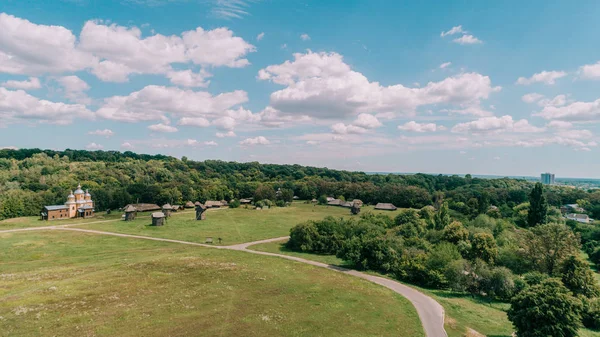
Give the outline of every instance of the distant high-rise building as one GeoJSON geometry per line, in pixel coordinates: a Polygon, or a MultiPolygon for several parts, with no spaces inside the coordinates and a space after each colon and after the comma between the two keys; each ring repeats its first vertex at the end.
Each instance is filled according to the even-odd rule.
{"type": "Polygon", "coordinates": [[[542,173],[541,176],[541,182],[542,184],[551,185],[555,183],[555,174],[551,173],[542,173]]]}

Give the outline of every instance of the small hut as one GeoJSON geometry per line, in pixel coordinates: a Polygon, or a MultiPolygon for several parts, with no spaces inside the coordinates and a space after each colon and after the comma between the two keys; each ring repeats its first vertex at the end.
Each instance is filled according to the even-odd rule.
{"type": "Polygon", "coordinates": [[[253,201],[250,199],[243,198],[239,200],[240,202],[240,204],[249,204],[253,201]]]}
{"type": "Polygon", "coordinates": [[[130,205],[129,205],[125,208],[124,213],[125,211],[125,216],[124,220],[126,221],[130,221],[134,220],[137,214],[137,210],[134,206],[130,205]]]}
{"type": "Polygon", "coordinates": [[[195,205],[196,215],[196,220],[205,220],[206,216],[205,214],[206,208],[205,206],[199,203],[197,203],[196,207],[195,205]]]}
{"type": "Polygon", "coordinates": [[[151,218],[152,216],[152,225],[155,226],[163,226],[166,216],[163,212],[153,212],[151,218]]]}
{"type": "Polygon", "coordinates": [[[313,198],[311,201],[311,203],[316,204],[318,203],[318,200],[313,198]]]}
{"type": "Polygon", "coordinates": [[[169,203],[162,205],[162,213],[167,217],[171,216],[172,208],[172,207],[169,203]]]}
{"type": "Polygon", "coordinates": [[[195,206],[193,202],[189,201],[187,202],[186,202],[184,207],[187,208],[194,208],[195,206]]]}
{"type": "Polygon", "coordinates": [[[221,206],[225,207],[229,205],[227,201],[226,200],[222,200],[220,201],[221,205],[221,206]]]}
{"type": "Polygon", "coordinates": [[[176,212],[180,210],[184,210],[184,206],[182,205],[172,205],[172,212],[176,212]]]}
{"type": "Polygon", "coordinates": [[[377,203],[375,207],[376,210],[386,210],[393,211],[397,209],[397,207],[390,203],[377,203]]]}
{"type": "Polygon", "coordinates": [[[362,202],[353,201],[351,209],[351,214],[356,215],[358,215],[360,212],[362,206],[362,202]]]}

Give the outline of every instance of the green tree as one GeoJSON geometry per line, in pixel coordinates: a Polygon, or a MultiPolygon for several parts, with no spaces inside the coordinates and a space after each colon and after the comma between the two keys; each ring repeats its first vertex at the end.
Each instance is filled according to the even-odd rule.
{"type": "Polygon", "coordinates": [[[322,205],[326,205],[327,203],[327,196],[325,195],[321,195],[318,200],[318,203],[322,205]]]}
{"type": "Polygon", "coordinates": [[[469,234],[468,230],[458,221],[454,221],[443,230],[443,239],[451,243],[456,244],[461,241],[467,241],[469,234]]]}
{"type": "Polygon", "coordinates": [[[573,255],[569,257],[562,263],[560,271],[563,284],[575,295],[582,295],[589,298],[600,296],[600,290],[596,282],[594,275],[587,262],[577,256],[573,255]]]}
{"type": "Polygon", "coordinates": [[[471,246],[472,244],[471,252],[474,258],[478,258],[488,263],[493,264],[497,258],[498,254],[498,250],[495,239],[491,234],[487,233],[476,233],[471,240],[471,246]]]}
{"type": "Polygon", "coordinates": [[[543,187],[541,183],[536,183],[530,194],[529,199],[530,205],[528,213],[527,222],[529,227],[533,227],[538,225],[547,223],[548,204],[544,195],[543,187]]]}
{"type": "Polygon", "coordinates": [[[568,289],[557,279],[549,279],[541,282],[540,284],[529,287],[513,297],[511,301],[511,306],[508,312],[508,317],[516,328],[518,337],[546,337],[551,336],[572,337],[576,337],[580,326],[582,305],[581,301],[571,295],[568,289]]]}
{"type": "Polygon", "coordinates": [[[445,201],[440,207],[436,214],[435,214],[433,223],[434,227],[434,229],[438,229],[439,230],[443,229],[450,224],[451,220],[449,212],[448,205],[445,201]]]}
{"type": "Polygon", "coordinates": [[[291,202],[293,201],[294,193],[291,189],[282,189],[281,192],[280,199],[284,201],[285,202],[291,202]]]}
{"type": "Polygon", "coordinates": [[[254,195],[254,200],[257,201],[263,200],[267,199],[272,201],[276,199],[276,195],[275,191],[271,186],[262,184],[257,187],[257,188],[254,195]]]}
{"type": "Polygon", "coordinates": [[[574,234],[571,229],[562,224],[550,223],[535,227],[525,233],[522,245],[524,257],[529,261],[532,267],[540,271],[553,275],[557,268],[567,256],[578,254],[580,246],[579,237],[574,234]]]}

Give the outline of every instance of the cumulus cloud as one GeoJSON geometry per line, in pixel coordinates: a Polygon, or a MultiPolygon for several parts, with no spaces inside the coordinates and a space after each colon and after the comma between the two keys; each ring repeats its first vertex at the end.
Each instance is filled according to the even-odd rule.
{"type": "Polygon", "coordinates": [[[522,96],[522,101],[528,103],[533,103],[537,102],[545,97],[546,96],[536,93],[530,93],[522,96]]]}
{"type": "Polygon", "coordinates": [[[463,45],[480,44],[482,43],[482,41],[474,36],[469,34],[465,35],[461,36],[463,37],[453,39],[452,41],[455,43],[463,45]]]}
{"type": "Polygon", "coordinates": [[[487,99],[492,92],[500,91],[501,87],[492,87],[490,78],[477,73],[464,73],[436,82],[431,82],[421,88],[410,88],[402,85],[382,86],[377,82],[370,82],[363,74],[353,71],[343,60],[342,55],[335,53],[316,53],[309,51],[304,54],[298,53],[294,54],[294,60],[277,65],[272,65],[260,70],[258,76],[259,80],[268,80],[287,87],[271,94],[270,106],[284,114],[303,115],[320,118],[339,118],[371,112],[392,114],[399,113],[409,115],[414,114],[415,109],[420,106],[434,104],[443,104],[456,105],[464,108],[479,105],[480,100],[487,99]]]}
{"type": "Polygon", "coordinates": [[[548,85],[554,85],[556,80],[566,76],[568,74],[563,71],[541,71],[543,72],[533,74],[531,77],[527,78],[523,77],[519,77],[516,84],[523,85],[529,85],[535,83],[542,83],[548,85]]]}
{"type": "Polygon", "coordinates": [[[219,132],[216,133],[216,137],[221,138],[232,137],[236,137],[236,135],[233,131],[229,131],[225,133],[219,132]]]}
{"type": "Polygon", "coordinates": [[[148,129],[152,131],[164,133],[171,133],[176,132],[179,130],[177,128],[172,126],[160,123],[158,124],[156,124],[148,126],[148,129]]]}
{"type": "Polygon", "coordinates": [[[257,41],[261,41],[264,38],[265,34],[266,33],[262,32],[261,33],[257,35],[256,39],[257,41]]]}
{"type": "Polygon", "coordinates": [[[448,67],[453,63],[450,62],[444,62],[446,63],[442,63],[439,67],[440,69],[444,69],[448,67]]]}
{"type": "Polygon", "coordinates": [[[556,120],[549,122],[547,125],[548,128],[559,129],[569,129],[573,127],[573,124],[569,122],[563,121],[556,120]]]}
{"type": "Polygon", "coordinates": [[[252,138],[248,138],[240,142],[240,145],[266,145],[270,144],[270,141],[266,138],[263,136],[259,136],[252,138]]]}
{"type": "Polygon", "coordinates": [[[425,132],[434,132],[436,131],[446,129],[442,126],[439,126],[434,123],[418,123],[414,121],[411,121],[397,127],[400,130],[412,132],[424,133],[425,132]]]}
{"type": "Polygon", "coordinates": [[[104,103],[97,111],[97,115],[103,118],[120,121],[131,122],[158,120],[165,121],[169,113],[174,118],[191,117],[205,117],[210,116],[215,117],[221,114],[225,110],[248,100],[247,93],[240,90],[221,94],[214,96],[207,92],[187,90],[178,88],[151,85],[125,96],[115,96],[105,99],[104,103]]]}
{"type": "Polygon", "coordinates": [[[206,146],[218,146],[218,143],[214,141],[206,141],[202,143],[206,146]]]}
{"type": "Polygon", "coordinates": [[[134,147],[131,143],[127,142],[123,142],[121,145],[121,148],[131,150],[129,149],[134,149],[134,147]]]}
{"type": "Polygon", "coordinates": [[[467,32],[462,29],[462,25],[457,25],[459,26],[452,27],[450,30],[441,32],[440,36],[443,37],[450,35],[452,35],[461,33],[465,33],[467,32]]]}
{"type": "Polygon", "coordinates": [[[92,142],[93,143],[89,143],[86,147],[86,149],[91,150],[98,150],[103,149],[103,146],[99,144],[92,142]]]}
{"type": "Polygon", "coordinates": [[[11,80],[0,83],[0,85],[6,88],[28,90],[37,89],[41,88],[41,84],[38,78],[36,77],[31,77],[27,80],[20,81],[16,80],[11,80]]]}
{"type": "Polygon", "coordinates": [[[92,135],[103,136],[107,138],[108,138],[114,135],[114,133],[113,131],[109,129],[103,129],[105,130],[96,129],[98,130],[88,132],[89,135],[92,135]]]}
{"type": "Polygon", "coordinates": [[[307,41],[311,39],[309,35],[304,33],[305,34],[301,34],[300,37],[303,41],[307,41]]]}
{"type": "Polygon", "coordinates": [[[206,80],[213,75],[203,69],[201,69],[198,73],[194,73],[192,70],[188,70],[176,71],[170,71],[165,75],[169,78],[171,83],[177,85],[185,87],[207,87],[211,81],[206,80]]]}
{"type": "Polygon", "coordinates": [[[347,125],[343,123],[337,123],[331,126],[331,128],[332,132],[336,134],[361,134],[367,132],[367,129],[350,124],[347,125]]]}
{"type": "Polygon", "coordinates": [[[527,120],[523,119],[516,121],[513,120],[512,116],[507,115],[500,117],[484,117],[471,122],[461,123],[454,126],[451,131],[455,133],[494,133],[507,132],[530,133],[541,132],[545,129],[531,125],[527,120]]]}
{"type": "Polygon", "coordinates": [[[178,125],[187,126],[206,127],[210,126],[210,122],[208,119],[201,117],[184,117],[179,120],[178,125]]]}
{"type": "Polygon", "coordinates": [[[47,73],[54,74],[58,73],[79,71],[92,66],[98,61],[93,55],[78,49],[76,36],[69,30],[60,26],[38,25],[27,20],[3,13],[0,13],[0,59],[0,73],[31,75],[39,75],[47,73]]]}
{"type": "Polygon", "coordinates": [[[547,106],[543,108],[541,112],[534,114],[534,116],[538,116],[549,120],[553,119],[567,121],[598,121],[600,118],[600,99],[592,102],[576,102],[563,106],[547,106]]]}
{"type": "Polygon", "coordinates": [[[84,91],[89,91],[90,86],[84,81],[77,76],[73,75],[69,75],[71,76],[66,76],[55,78],[55,81],[59,83],[62,87],[63,92],[65,97],[71,101],[84,104],[90,104],[91,100],[84,91]]]}
{"type": "Polygon", "coordinates": [[[585,79],[591,79],[595,80],[600,79],[600,60],[598,63],[581,66],[579,69],[579,77],[585,79]]]}
{"type": "Polygon", "coordinates": [[[232,130],[235,128],[236,124],[236,120],[233,118],[228,116],[224,116],[213,121],[212,124],[213,125],[222,130],[232,130]]]}
{"type": "Polygon", "coordinates": [[[556,107],[566,105],[567,101],[566,95],[558,95],[551,99],[543,99],[538,102],[538,105],[543,106],[554,106],[556,107]]]}
{"type": "Polygon", "coordinates": [[[0,124],[11,124],[17,122],[39,122],[55,124],[71,124],[75,118],[91,119],[94,117],[94,113],[87,109],[85,105],[79,104],[68,104],[60,102],[53,102],[32,96],[22,90],[17,90],[13,91],[0,87],[0,124]]]}

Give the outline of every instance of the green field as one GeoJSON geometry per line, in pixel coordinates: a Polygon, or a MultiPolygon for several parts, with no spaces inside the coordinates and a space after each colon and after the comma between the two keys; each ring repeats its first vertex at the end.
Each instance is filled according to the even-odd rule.
{"type": "MultiPolygon", "coordinates": [[[[449,337],[478,336],[475,332],[488,336],[496,336],[509,337],[514,330],[511,323],[507,318],[506,311],[509,307],[507,303],[490,302],[462,294],[457,294],[449,291],[425,289],[415,286],[413,286],[436,300],[444,307],[446,314],[445,328],[449,337]]],[[[320,255],[308,253],[299,253],[288,250],[284,245],[285,241],[280,241],[250,246],[249,249],[255,250],[301,257],[307,259],[335,265],[344,266],[344,261],[331,255],[320,255]]],[[[580,329],[580,336],[585,337],[600,337],[600,332],[584,329],[580,329]]],[[[380,276],[384,276],[373,272],[368,272],[380,276]]]]}
{"type": "MultiPolygon", "coordinates": [[[[173,213],[164,226],[156,227],[151,225],[150,215],[139,214],[135,221],[127,222],[119,221],[78,226],[82,228],[173,239],[195,242],[205,242],[207,237],[212,237],[217,244],[217,238],[222,238],[222,245],[229,245],[289,235],[289,230],[297,224],[309,220],[319,220],[327,216],[350,216],[350,209],[331,206],[318,206],[296,202],[289,207],[260,210],[247,209],[243,207],[235,209],[211,209],[206,212],[206,220],[196,222],[194,211],[188,211],[173,213]]],[[[374,211],[372,207],[366,206],[362,212],[374,211]]],[[[393,211],[385,214],[394,215],[393,211]]]]}
{"type": "Polygon", "coordinates": [[[36,232],[0,234],[0,336],[186,336],[193,335],[216,336],[423,336],[421,325],[413,306],[404,298],[388,289],[350,276],[299,263],[241,252],[220,250],[175,244],[64,231],[41,231],[36,232]]]}

